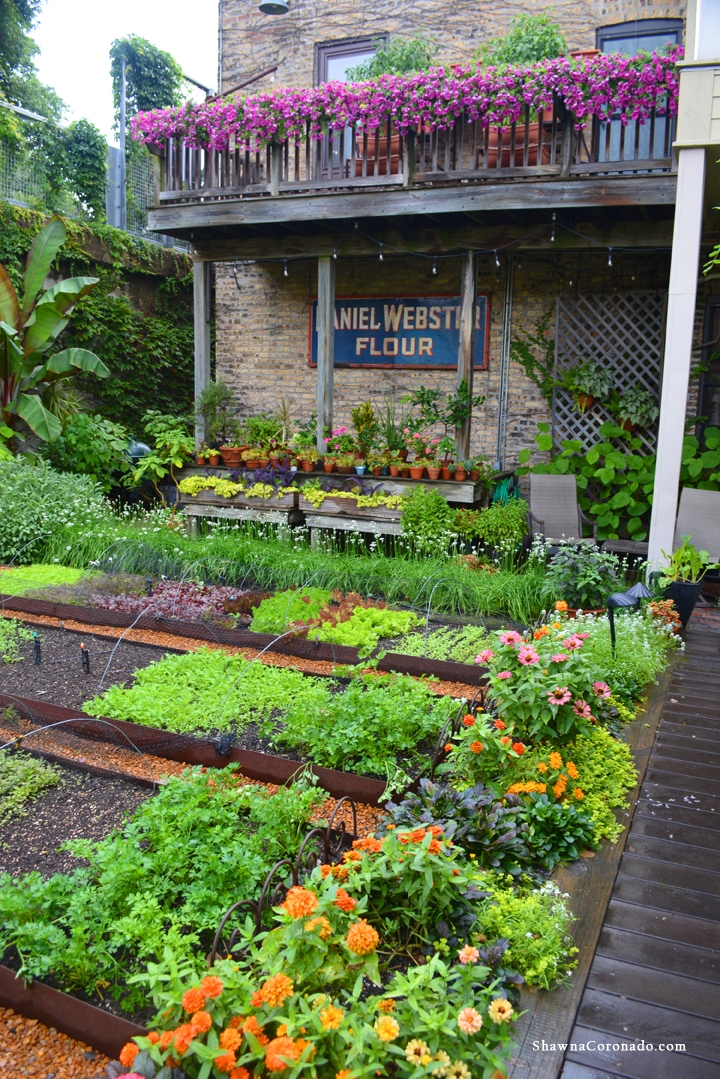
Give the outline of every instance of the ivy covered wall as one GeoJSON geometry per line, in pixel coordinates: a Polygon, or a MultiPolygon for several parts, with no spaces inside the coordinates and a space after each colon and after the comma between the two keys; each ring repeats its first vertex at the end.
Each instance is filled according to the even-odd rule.
{"type": "MultiPolygon", "coordinates": [[[[68,236],[54,263],[53,278],[81,275],[99,277],[100,284],[78,304],[72,321],[59,340],[64,347],[79,346],[93,350],[111,370],[109,379],[77,379],[77,386],[88,396],[93,408],[139,435],[141,416],[148,407],[175,414],[189,411],[193,397],[193,306],[191,260],[182,252],[148,243],[110,226],[64,219],[68,236]]],[[[32,240],[47,219],[44,214],[0,201],[0,262],[4,264],[17,287],[22,281],[27,251],[32,240]]]]}

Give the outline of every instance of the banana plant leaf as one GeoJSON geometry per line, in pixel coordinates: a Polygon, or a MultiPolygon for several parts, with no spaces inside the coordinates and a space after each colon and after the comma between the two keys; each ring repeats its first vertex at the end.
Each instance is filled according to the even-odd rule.
{"type": "Polygon", "coordinates": [[[20,393],[17,399],[16,409],[17,413],[39,437],[48,442],[53,441],[59,437],[62,431],[62,425],[59,419],[45,408],[39,396],[25,393],[20,393]]]}

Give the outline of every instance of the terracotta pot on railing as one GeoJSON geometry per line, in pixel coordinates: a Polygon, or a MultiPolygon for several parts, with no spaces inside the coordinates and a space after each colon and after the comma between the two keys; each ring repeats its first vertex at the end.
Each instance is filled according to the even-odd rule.
{"type": "Polygon", "coordinates": [[[570,57],[577,59],[590,59],[601,54],[601,50],[593,48],[575,50],[570,52],[570,57]]]}
{"type": "MultiPolygon", "coordinates": [[[[388,175],[387,162],[387,138],[379,138],[378,143],[378,158],[375,157],[375,136],[370,132],[367,143],[367,176],[388,175]]],[[[389,174],[396,175],[401,172],[400,157],[400,135],[393,135],[390,139],[390,167],[389,174]]],[[[355,167],[355,177],[362,177],[363,171],[362,151],[363,144],[362,135],[357,140],[355,167]]]]}
{"type": "MultiPolygon", "coordinates": [[[[486,151],[488,167],[509,167],[511,163],[511,129],[503,130],[500,146],[500,163],[498,163],[498,127],[489,127],[487,131],[487,147],[486,151]]],[[[528,124],[528,167],[538,166],[538,146],[540,126],[538,122],[528,124]]],[[[515,155],[514,166],[521,168],[524,164],[525,125],[517,124],[515,135],[515,155]]],[[[541,163],[546,166],[550,161],[550,146],[543,143],[541,155],[541,163]]]]}

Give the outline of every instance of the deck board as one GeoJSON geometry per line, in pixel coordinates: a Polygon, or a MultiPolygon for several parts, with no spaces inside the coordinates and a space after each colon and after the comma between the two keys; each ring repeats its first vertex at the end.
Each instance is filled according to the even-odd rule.
{"type": "Polygon", "coordinates": [[[716,1079],[720,1074],[720,769],[720,633],[717,624],[694,628],[692,623],[686,637],[686,650],[675,665],[634,816],[561,1072],[561,1079],[605,1079],[610,1075],[635,1079],[716,1079]],[[640,1044],[682,1043],[684,1052],[640,1051],[640,1044]]]}

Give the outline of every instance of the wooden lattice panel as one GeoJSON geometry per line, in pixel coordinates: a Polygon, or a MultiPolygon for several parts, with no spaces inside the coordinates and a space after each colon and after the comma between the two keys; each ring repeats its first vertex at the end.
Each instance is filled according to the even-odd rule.
{"type": "MultiPolygon", "coordinates": [[[[611,370],[615,387],[620,393],[638,383],[649,390],[658,398],[661,378],[665,315],[665,294],[657,292],[639,291],[602,294],[560,294],[557,299],[555,376],[587,359],[611,370]]],[[[600,440],[599,427],[613,415],[597,401],[583,414],[578,410],[569,392],[556,387],[553,400],[553,436],[557,445],[564,439],[578,439],[587,447],[600,440]]],[[[657,426],[635,431],[648,452],[655,452],[657,426]]]]}

